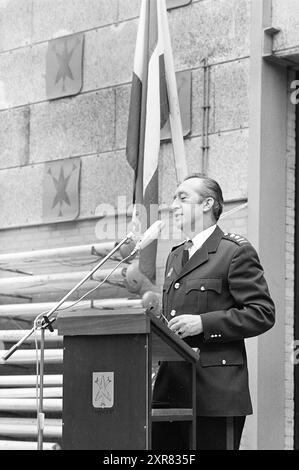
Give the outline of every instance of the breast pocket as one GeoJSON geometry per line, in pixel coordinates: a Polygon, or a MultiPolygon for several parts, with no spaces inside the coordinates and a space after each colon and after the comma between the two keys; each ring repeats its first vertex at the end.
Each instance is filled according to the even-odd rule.
{"type": "Polygon", "coordinates": [[[195,279],[186,279],[186,307],[189,309],[196,308],[198,313],[203,313],[208,311],[217,300],[218,302],[222,289],[222,278],[199,278],[195,279]]]}

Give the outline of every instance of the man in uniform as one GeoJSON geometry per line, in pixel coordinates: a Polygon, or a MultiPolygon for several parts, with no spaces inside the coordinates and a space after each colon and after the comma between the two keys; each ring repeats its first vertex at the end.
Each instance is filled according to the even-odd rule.
{"type": "MultiPolygon", "coordinates": [[[[239,449],[241,437],[246,415],[253,414],[249,390],[247,362],[244,339],[264,333],[273,326],[275,319],[275,310],[256,251],[248,241],[239,235],[223,233],[217,224],[223,208],[223,200],[221,188],[216,181],[199,174],[188,177],[177,187],[172,207],[175,223],[187,237],[187,241],[172,250],[167,259],[163,292],[163,315],[170,329],[177,334],[193,348],[198,348],[200,354],[196,372],[197,450],[221,450],[229,448],[239,449]]],[[[171,407],[191,407],[191,379],[190,368],[183,362],[164,362],[160,366],[154,388],[153,401],[171,407]]],[[[186,423],[175,422],[171,423],[153,423],[152,449],[177,450],[188,448],[188,428],[186,423]]]]}

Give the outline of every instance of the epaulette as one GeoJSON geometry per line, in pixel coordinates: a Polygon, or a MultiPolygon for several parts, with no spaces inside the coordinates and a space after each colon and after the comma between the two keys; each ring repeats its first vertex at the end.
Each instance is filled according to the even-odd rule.
{"type": "Polygon", "coordinates": [[[175,250],[181,246],[186,242],[184,241],[182,242],[178,245],[175,246],[171,248],[171,252],[175,250]]]}
{"type": "Polygon", "coordinates": [[[244,237],[243,236],[232,233],[224,233],[224,238],[227,240],[229,240],[241,246],[246,244],[250,245],[250,242],[244,237]]]}

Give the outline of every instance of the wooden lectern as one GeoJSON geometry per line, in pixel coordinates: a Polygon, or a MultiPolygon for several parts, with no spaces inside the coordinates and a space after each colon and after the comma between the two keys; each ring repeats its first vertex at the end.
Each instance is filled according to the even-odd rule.
{"type": "Polygon", "coordinates": [[[156,421],[188,421],[190,425],[190,449],[195,449],[196,388],[195,366],[199,355],[159,320],[153,316],[137,309],[127,309],[124,314],[121,310],[95,310],[86,312],[62,312],[57,316],[58,333],[64,336],[63,387],[63,450],[132,450],[151,449],[151,422],[156,421]],[[190,374],[192,374],[192,407],[188,409],[152,409],[151,403],[152,391],[152,365],[162,360],[171,361],[187,361],[190,365],[190,374]]]}

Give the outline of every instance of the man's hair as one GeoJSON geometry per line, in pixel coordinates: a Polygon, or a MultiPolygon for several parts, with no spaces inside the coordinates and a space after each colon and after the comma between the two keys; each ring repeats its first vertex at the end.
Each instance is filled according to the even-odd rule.
{"type": "Polygon", "coordinates": [[[199,196],[204,199],[210,197],[214,199],[214,202],[212,210],[213,215],[216,221],[218,221],[222,213],[223,209],[223,197],[221,188],[219,184],[214,180],[200,173],[191,174],[184,179],[184,181],[191,179],[200,179],[203,183],[200,193],[198,192],[199,196]]]}

